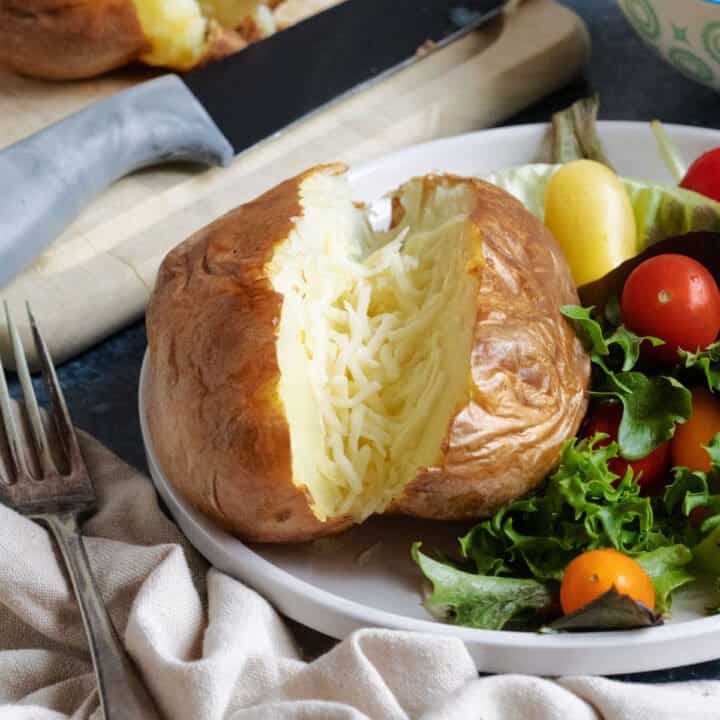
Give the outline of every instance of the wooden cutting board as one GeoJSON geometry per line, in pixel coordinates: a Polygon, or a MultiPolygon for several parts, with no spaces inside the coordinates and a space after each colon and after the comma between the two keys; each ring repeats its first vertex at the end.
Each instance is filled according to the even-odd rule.
{"type": "MultiPolygon", "coordinates": [[[[526,0],[503,18],[376,85],[337,104],[238,157],[229,169],[201,169],[185,165],[144,170],[121,181],[95,201],[37,262],[0,292],[21,319],[24,300],[29,300],[57,362],[65,360],[142,316],[161,260],[172,247],[216,217],[309,166],[325,161],[361,162],[422,141],[479,129],[497,123],[571,80],[589,57],[589,37],[579,17],[553,0],[526,0]]],[[[0,67],[0,147],[6,146],[95,100],[150,77],[146,71],[129,71],[86,82],[52,83],[21,78],[0,67]]],[[[7,337],[3,326],[0,330],[0,352],[9,361],[7,337]]],[[[246,104],[250,113],[254,102],[240,93],[234,101],[246,104]]]]}

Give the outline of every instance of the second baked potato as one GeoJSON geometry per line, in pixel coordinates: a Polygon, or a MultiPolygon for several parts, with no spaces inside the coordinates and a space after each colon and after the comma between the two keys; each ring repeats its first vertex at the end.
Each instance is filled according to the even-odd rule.
{"type": "Polygon", "coordinates": [[[264,541],[296,541],[333,533],[376,513],[392,511],[434,518],[482,517],[534,488],[556,463],[563,441],[576,432],[586,409],[589,362],[572,329],[560,315],[559,305],[578,301],[566,263],[549,232],[508,193],[478,180],[433,175],[408,182],[393,195],[393,228],[384,232],[372,231],[365,210],[354,205],[341,165],[313,169],[221,218],[171,252],[162,265],[147,315],[151,379],[148,417],[157,455],[168,478],[194,505],[243,538],[264,541]]]}
{"type": "Polygon", "coordinates": [[[228,55],[301,19],[340,0],[292,0],[286,9],[282,0],[71,0],[0,0],[0,62],[25,75],[56,79],[76,79],[92,77],[135,61],[182,71],[191,69],[201,63],[228,55]]]}

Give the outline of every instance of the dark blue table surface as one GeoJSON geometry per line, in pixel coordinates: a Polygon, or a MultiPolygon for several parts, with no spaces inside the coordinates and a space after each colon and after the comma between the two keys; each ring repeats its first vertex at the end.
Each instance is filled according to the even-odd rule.
{"type": "MultiPolygon", "coordinates": [[[[592,92],[600,92],[602,119],[647,120],[657,117],[665,121],[720,128],[720,95],[684,78],[654,55],[635,35],[625,21],[615,3],[610,0],[566,0],[565,4],[573,8],[587,22],[593,41],[592,60],[581,77],[572,84],[503,123],[514,124],[547,120],[553,112],[592,92]]],[[[138,376],[146,344],[144,324],[138,323],[100,344],[60,368],[59,373],[73,417],[77,425],[94,435],[129,463],[141,469],[146,469],[141,440],[137,409],[138,376]]],[[[720,678],[720,660],[688,667],[624,677],[632,680],[657,682],[673,680],[720,678]]],[[[311,657],[330,647],[333,641],[305,628],[294,625],[295,634],[306,655],[311,657]]]]}

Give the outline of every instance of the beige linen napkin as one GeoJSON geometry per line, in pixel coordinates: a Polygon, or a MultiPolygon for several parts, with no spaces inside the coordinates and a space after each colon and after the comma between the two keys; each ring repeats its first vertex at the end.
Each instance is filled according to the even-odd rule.
{"type": "MultiPolygon", "coordinates": [[[[174,720],[374,719],[469,720],[707,720],[720,718],[720,681],[648,686],[625,684],[599,678],[567,678],[556,681],[513,675],[479,678],[464,645],[455,639],[371,629],[359,631],[310,664],[301,660],[289,631],[269,604],[250,588],[208,567],[160,510],[150,482],[90,438],[81,437],[82,447],[99,492],[100,510],[85,526],[87,548],[98,584],[113,619],[166,718],[174,720]]],[[[45,530],[0,505],[0,720],[78,720],[101,717],[79,614],[55,548],[45,530]]]]}

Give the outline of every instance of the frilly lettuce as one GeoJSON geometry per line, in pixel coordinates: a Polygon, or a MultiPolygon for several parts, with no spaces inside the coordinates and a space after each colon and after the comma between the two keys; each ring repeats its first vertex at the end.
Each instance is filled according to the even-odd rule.
{"type": "MultiPolygon", "coordinates": [[[[720,232],[720,203],[692,191],[636,179],[621,178],[628,193],[634,212],[641,249],[667,237],[698,231],[720,232]]],[[[550,178],[561,165],[536,163],[493,173],[485,176],[485,180],[504,189],[521,201],[530,212],[540,219],[544,219],[545,192],[550,178]]]]}
{"type": "Polygon", "coordinates": [[[643,458],[648,455],[658,446],[673,436],[676,423],[686,422],[692,413],[691,392],[673,376],[648,375],[633,370],[640,356],[640,347],[643,342],[649,342],[654,345],[663,344],[660,339],[649,337],[639,337],[622,325],[606,328],[593,316],[593,309],[568,305],[560,307],[562,314],[572,320],[591,357],[595,370],[593,377],[593,396],[612,398],[620,401],[624,407],[618,438],[621,455],[630,460],[643,458]]]}
{"type": "Polygon", "coordinates": [[[619,454],[617,443],[600,446],[593,440],[577,440],[566,443],[558,469],[551,475],[542,491],[531,497],[515,501],[497,512],[493,518],[478,524],[460,540],[462,556],[473,562],[478,573],[492,575],[529,576],[539,580],[561,580],[567,563],[582,552],[607,547],[632,555],[650,551],[669,544],[669,538],[656,524],[650,497],[642,497],[630,470],[625,477],[620,478],[608,469],[608,461],[619,454]]]}
{"type": "Polygon", "coordinates": [[[689,548],[681,544],[675,544],[637,555],[635,559],[643,567],[653,583],[656,596],[656,608],[661,612],[665,612],[670,606],[671,593],[677,589],[695,580],[695,576],[688,571],[688,567],[693,559],[693,554],[689,548]]]}
{"type": "Polygon", "coordinates": [[[696,368],[700,370],[704,374],[709,390],[716,392],[720,392],[720,342],[715,342],[705,348],[696,352],[687,351],[680,349],[679,354],[681,359],[682,365],[685,369],[696,368]]]}
{"type": "MultiPolygon", "coordinates": [[[[664,512],[664,504],[655,507],[651,498],[642,496],[630,469],[622,479],[609,470],[608,461],[617,455],[618,445],[599,446],[598,439],[569,441],[565,444],[559,466],[538,493],[510,504],[460,538],[460,564],[434,559],[421,552],[416,542],[412,556],[433,586],[433,592],[425,601],[425,606],[434,614],[459,624],[498,630],[511,621],[520,622],[533,615],[552,613],[558,585],[569,562],[582,552],[600,548],[614,548],[633,557],[645,568],[655,587],[657,607],[661,612],[669,608],[671,592],[695,579],[690,567],[693,556],[683,532],[677,533],[674,519],[664,512]]],[[[684,488],[678,487],[676,494],[684,498],[684,488]]],[[[713,548],[703,548],[710,558],[713,548]]]]}

